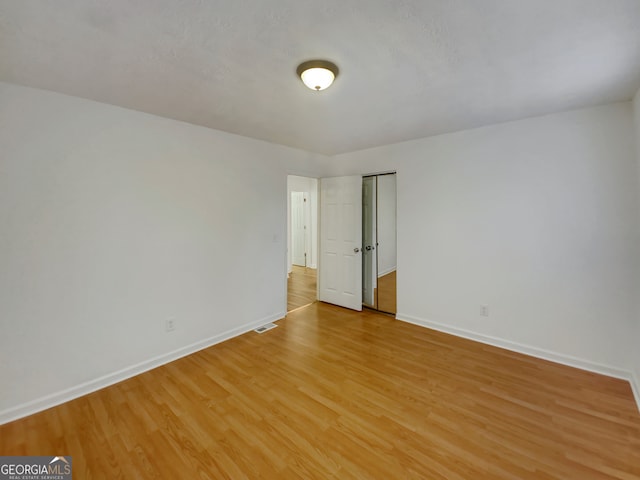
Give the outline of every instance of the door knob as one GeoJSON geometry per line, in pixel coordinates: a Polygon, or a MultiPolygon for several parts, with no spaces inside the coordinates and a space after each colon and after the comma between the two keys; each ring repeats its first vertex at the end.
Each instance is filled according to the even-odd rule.
{"type": "Polygon", "coordinates": [[[357,246],[355,249],[354,247],[354,253],[356,253],[360,252],[360,250],[357,246]]]}

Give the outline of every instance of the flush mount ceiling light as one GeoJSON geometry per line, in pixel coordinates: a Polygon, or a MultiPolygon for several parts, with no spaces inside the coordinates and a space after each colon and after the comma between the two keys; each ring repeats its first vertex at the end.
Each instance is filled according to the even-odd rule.
{"type": "Polygon", "coordinates": [[[328,88],[333,82],[339,71],[337,66],[333,63],[325,60],[312,60],[300,64],[297,69],[297,74],[308,88],[318,91],[328,88]]]}

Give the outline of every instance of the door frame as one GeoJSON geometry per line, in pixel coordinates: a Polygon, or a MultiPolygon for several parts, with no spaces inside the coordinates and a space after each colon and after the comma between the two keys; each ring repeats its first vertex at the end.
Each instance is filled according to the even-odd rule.
{"type": "Polygon", "coordinates": [[[319,193],[317,192],[319,179],[313,176],[307,176],[291,173],[287,173],[286,178],[286,241],[284,245],[285,261],[285,282],[288,278],[292,268],[291,243],[291,192],[296,191],[304,191],[309,195],[308,202],[309,221],[310,227],[306,236],[309,243],[306,249],[310,254],[310,261],[308,258],[308,267],[317,269],[318,226],[319,208],[318,201],[319,193]],[[308,180],[313,184],[308,185],[308,188],[298,187],[291,183],[301,182],[301,179],[308,180]],[[296,179],[290,179],[290,177],[296,177],[296,179]]]}
{"type": "Polygon", "coordinates": [[[290,202],[291,208],[290,212],[291,242],[291,264],[300,266],[300,264],[295,262],[295,247],[296,243],[294,238],[295,232],[294,227],[294,207],[295,203],[293,200],[295,194],[301,194],[302,199],[301,208],[302,222],[304,226],[302,236],[304,264],[305,267],[311,267],[312,262],[311,255],[311,232],[313,229],[311,224],[312,222],[310,200],[310,192],[294,190],[290,192],[290,202]]]}
{"type": "MultiPolygon", "coordinates": [[[[290,232],[287,231],[287,242],[284,242],[283,248],[284,252],[284,275],[282,281],[284,285],[284,289],[285,293],[283,301],[283,312],[287,313],[287,284],[289,273],[289,250],[290,232]]],[[[356,173],[353,175],[360,175],[361,177],[377,175],[396,174],[396,198],[398,201],[400,189],[398,187],[398,181],[401,176],[399,167],[385,170],[373,171],[365,173],[356,173]]],[[[306,174],[298,172],[287,171],[285,175],[285,190],[287,209],[290,208],[289,202],[290,202],[289,194],[288,179],[289,176],[296,176],[305,178],[314,179],[319,182],[321,175],[313,174],[306,174]]],[[[319,243],[319,232],[320,226],[318,221],[314,234],[317,246],[319,243]]],[[[401,232],[398,228],[397,216],[396,218],[396,240],[398,246],[401,232]]],[[[320,193],[318,190],[318,203],[315,207],[317,210],[317,217],[320,217],[320,210],[319,199],[320,193]]],[[[320,274],[321,266],[319,257],[317,267],[318,277],[320,274]]],[[[397,248],[397,265],[400,257],[400,250],[397,248]]],[[[319,281],[315,297],[319,298],[319,281]]],[[[288,231],[288,219],[291,213],[286,211],[287,217],[287,229],[288,231]]],[[[400,290],[397,287],[397,292],[400,290]]]]}

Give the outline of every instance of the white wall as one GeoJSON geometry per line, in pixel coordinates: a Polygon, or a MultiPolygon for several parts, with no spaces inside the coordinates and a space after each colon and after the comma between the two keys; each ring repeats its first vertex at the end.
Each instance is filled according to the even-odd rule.
{"type": "Polygon", "coordinates": [[[544,354],[615,374],[619,369],[640,371],[640,331],[638,269],[638,166],[634,152],[633,109],[628,103],[585,109],[387,146],[328,159],[291,149],[76,98],[0,83],[0,402],[0,422],[29,413],[135,373],[285,314],[287,174],[313,177],[398,171],[398,315],[416,322],[544,354]],[[175,317],[178,329],[169,335],[163,331],[163,321],[175,317]],[[479,317],[479,305],[489,304],[490,317],[479,317]]]}
{"type": "Polygon", "coordinates": [[[0,386],[0,422],[49,406],[267,321],[281,318],[286,310],[286,173],[321,176],[319,157],[304,152],[136,112],[53,93],[0,83],[0,386]],[[164,321],[172,316],[178,322],[176,332],[164,333],[164,321]]]}
{"type": "Polygon", "coordinates": [[[379,243],[377,236],[378,228],[378,208],[377,176],[371,176],[362,178],[362,245],[363,247],[361,256],[362,266],[362,304],[374,307],[378,304],[375,293],[378,286],[378,258],[380,254],[379,243]],[[368,247],[373,247],[375,250],[364,250],[368,247]]]}
{"type": "Polygon", "coordinates": [[[628,102],[523,120],[341,155],[331,159],[334,175],[396,170],[398,194],[398,317],[411,321],[612,374],[622,375],[629,370],[631,346],[629,338],[635,319],[638,289],[635,264],[638,242],[638,181],[635,162],[631,106],[628,102]],[[489,305],[489,317],[480,317],[480,305],[489,305]]]}
{"type": "Polygon", "coordinates": [[[310,246],[310,268],[317,268],[317,257],[318,247],[317,243],[318,229],[318,178],[305,177],[294,175],[289,175],[287,182],[288,187],[287,210],[287,241],[288,272],[291,272],[292,268],[291,241],[291,192],[309,192],[309,199],[311,215],[309,228],[310,246]]]}
{"type": "MultiPolygon", "coordinates": [[[[636,329],[635,334],[632,338],[631,343],[631,347],[634,355],[632,359],[633,385],[637,403],[640,408],[640,242],[638,242],[637,256],[637,262],[638,288],[636,296],[637,302],[636,321],[636,329]]],[[[638,173],[639,185],[640,183],[640,88],[633,99],[634,124],[636,147],[636,154],[638,173]]],[[[640,191],[638,197],[638,209],[640,213],[640,191]]]]}

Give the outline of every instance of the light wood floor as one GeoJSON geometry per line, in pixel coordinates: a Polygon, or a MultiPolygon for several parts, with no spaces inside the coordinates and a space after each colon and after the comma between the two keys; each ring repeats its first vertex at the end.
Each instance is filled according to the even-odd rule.
{"type": "Polygon", "coordinates": [[[291,274],[289,275],[288,282],[287,311],[289,312],[293,310],[309,304],[317,300],[317,274],[315,269],[293,265],[291,274]]]}
{"type": "Polygon", "coordinates": [[[396,284],[396,271],[393,271],[377,279],[377,292],[376,292],[378,303],[377,308],[381,311],[389,313],[397,313],[396,296],[397,285],[396,284]]]}
{"type": "Polygon", "coordinates": [[[261,335],[249,333],[95,393],[47,411],[0,427],[0,455],[73,455],[74,477],[80,479],[196,479],[441,479],[454,480],[501,479],[640,479],[640,419],[628,383],[532,358],[403,323],[376,312],[353,312],[319,302],[290,314],[275,328],[261,335]]]}

